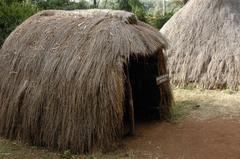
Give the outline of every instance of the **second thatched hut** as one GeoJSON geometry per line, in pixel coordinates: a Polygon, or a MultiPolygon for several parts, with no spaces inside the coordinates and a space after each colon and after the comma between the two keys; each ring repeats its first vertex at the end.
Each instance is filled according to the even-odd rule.
{"type": "Polygon", "coordinates": [[[189,0],[187,4],[172,17],[163,27],[160,32],[164,34],[170,41],[170,46],[166,53],[168,57],[168,67],[172,82],[173,83],[180,86],[193,85],[209,89],[223,89],[227,88],[235,90],[240,90],[240,0],[189,0]]]}

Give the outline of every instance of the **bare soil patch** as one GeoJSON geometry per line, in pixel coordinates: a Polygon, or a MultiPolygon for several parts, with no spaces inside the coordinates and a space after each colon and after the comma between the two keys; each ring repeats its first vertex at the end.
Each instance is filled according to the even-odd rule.
{"type": "Polygon", "coordinates": [[[125,141],[127,146],[133,157],[139,159],[143,158],[156,159],[240,159],[240,94],[238,93],[227,90],[223,91],[205,90],[191,89],[174,89],[174,94],[176,103],[174,107],[174,111],[175,121],[172,123],[149,123],[139,124],[137,127],[137,136],[134,138],[129,138],[125,141]]]}
{"type": "Polygon", "coordinates": [[[155,123],[138,125],[137,129],[138,135],[134,138],[129,138],[125,141],[129,151],[132,151],[134,158],[143,159],[149,158],[150,159],[240,159],[240,123],[238,120],[220,119],[210,119],[212,120],[196,121],[189,120],[179,123],[155,123]]]}

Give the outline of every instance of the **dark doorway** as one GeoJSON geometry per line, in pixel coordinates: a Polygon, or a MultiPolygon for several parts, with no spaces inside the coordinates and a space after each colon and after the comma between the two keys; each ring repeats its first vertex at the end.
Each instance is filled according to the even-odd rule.
{"type": "MultiPolygon", "coordinates": [[[[129,61],[128,66],[125,66],[125,72],[127,80],[126,81],[126,90],[125,94],[126,96],[125,100],[126,110],[130,110],[128,109],[129,105],[129,98],[132,98],[133,103],[134,115],[135,121],[138,122],[154,120],[159,120],[160,118],[160,92],[159,87],[156,82],[156,78],[158,75],[158,59],[157,55],[153,55],[155,56],[149,56],[145,57],[141,56],[132,56],[129,61]],[[131,91],[129,95],[129,92],[129,84],[130,82],[131,91]]],[[[132,120],[131,119],[131,115],[132,114],[127,111],[126,111],[124,119],[125,121],[125,126],[129,127],[128,121],[132,120]]]]}
{"type": "Polygon", "coordinates": [[[129,69],[129,76],[132,89],[133,104],[135,113],[135,121],[145,121],[149,120],[160,119],[159,106],[160,100],[160,96],[159,87],[156,82],[156,78],[158,75],[158,59],[156,55],[155,56],[143,57],[132,57],[130,58],[129,69]]]}

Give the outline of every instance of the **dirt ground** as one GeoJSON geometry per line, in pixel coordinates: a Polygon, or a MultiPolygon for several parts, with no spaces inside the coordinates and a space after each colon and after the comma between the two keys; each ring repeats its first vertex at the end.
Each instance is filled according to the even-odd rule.
{"type": "Polygon", "coordinates": [[[175,106],[174,111],[177,122],[169,123],[146,123],[137,125],[137,136],[134,138],[129,138],[125,141],[129,151],[131,151],[134,158],[142,159],[146,158],[153,159],[240,159],[240,94],[238,93],[227,90],[223,91],[210,91],[175,89],[174,94],[176,103],[175,106]]]}
{"type": "Polygon", "coordinates": [[[173,121],[166,123],[153,122],[149,123],[143,123],[137,124],[136,137],[128,137],[124,139],[121,147],[110,153],[96,153],[86,156],[81,156],[73,155],[69,152],[65,152],[61,154],[52,152],[42,149],[25,145],[2,139],[0,139],[0,159],[82,159],[96,159],[100,158],[117,159],[201,159],[240,159],[240,93],[232,92],[228,90],[222,91],[210,91],[194,89],[175,89],[173,90],[176,103],[173,110],[174,117],[173,121]]]}
{"type": "Polygon", "coordinates": [[[132,151],[134,158],[143,159],[149,158],[150,159],[240,159],[240,122],[237,120],[215,119],[210,120],[202,121],[193,121],[189,120],[178,124],[160,123],[145,124],[137,127],[138,136],[134,138],[130,138],[126,141],[129,151],[132,151]]]}

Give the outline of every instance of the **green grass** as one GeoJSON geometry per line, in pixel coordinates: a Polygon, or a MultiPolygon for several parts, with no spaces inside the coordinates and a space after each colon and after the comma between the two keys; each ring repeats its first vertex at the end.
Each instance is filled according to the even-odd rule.
{"type": "Polygon", "coordinates": [[[10,148],[4,145],[3,145],[1,146],[0,147],[0,158],[3,158],[11,154],[11,152],[12,152],[10,148]]]}
{"type": "Polygon", "coordinates": [[[195,106],[198,104],[193,101],[178,101],[173,105],[172,114],[172,121],[175,122],[179,122],[188,117],[190,110],[191,108],[192,110],[193,106],[195,106]]]}
{"type": "Polygon", "coordinates": [[[62,152],[56,152],[50,151],[41,147],[31,146],[17,142],[8,140],[1,138],[0,139],[0,159],[132,159],[131,154],[125,150],[119,149],[115,151],[107,153],[99,152],[87,155],[77,155],[73,154],[70,150],[66,150],[62,152]]]}
{"type": "Polygon", "coordinates": [[[226,94],[233,95],[231,94],[236,94],[236,92],[229,89],[226,89],[222,91],[226,94]]]}

